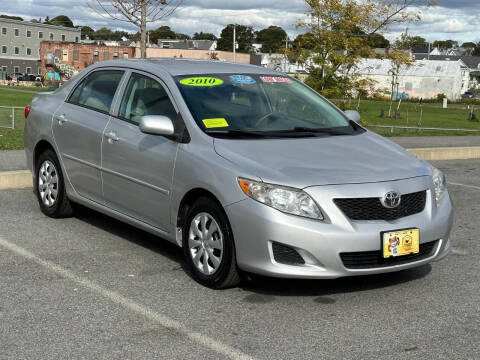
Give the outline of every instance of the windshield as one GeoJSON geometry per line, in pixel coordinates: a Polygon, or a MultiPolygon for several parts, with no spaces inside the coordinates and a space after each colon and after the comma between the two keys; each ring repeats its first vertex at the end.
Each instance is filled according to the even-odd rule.
{"type": "Polygon", "coordinates": [[[213,135],[235,134],[260,136],[265,135],[274,135],[295,134],[295,136],[332,135],[347,135],[357,133],[361,128],[351,123],[337,110],[323,98],[301,83],[286,76],[278,76],[251,74],[205,74],[197,75],[176,76],[176,82],[190,110],[198,125],[206,132],[213,135]]]}

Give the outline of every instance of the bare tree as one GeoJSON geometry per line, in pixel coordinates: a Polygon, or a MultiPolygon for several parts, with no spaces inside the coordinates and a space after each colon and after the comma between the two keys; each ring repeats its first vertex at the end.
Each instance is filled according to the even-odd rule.
{"type": "Polygon", "coordinates": [[[166,18],[174,13],[184,0],[90,0],[95,4],[89,4],[90,7],[101,15],[108,18],[133,24],[140,29],[141,37],[141,57],[146,58],[146,53],[147,23],[155,22],[166,18]]]}

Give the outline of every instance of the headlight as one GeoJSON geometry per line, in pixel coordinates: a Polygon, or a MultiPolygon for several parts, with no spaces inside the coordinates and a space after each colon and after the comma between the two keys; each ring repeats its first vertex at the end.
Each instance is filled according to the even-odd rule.
{"type": "Polygon", "coordinates": [[[446,181],[445,176],[441,171],[434,167],[433,168],[432,179],[434,187],[436,202],[438,203],[442,199],[446,189],[446,181]]]}
{"type": "Polygon", "coordinates": [[[324,218],[322,213],[315,201],[306,193],[299,189],[292,188],[258,182],[242,178],[238,178],[238,183],[245,194],[253,199],[278,210],[286,213],[295,215],[319,220],[323,220],[324,218]]]}

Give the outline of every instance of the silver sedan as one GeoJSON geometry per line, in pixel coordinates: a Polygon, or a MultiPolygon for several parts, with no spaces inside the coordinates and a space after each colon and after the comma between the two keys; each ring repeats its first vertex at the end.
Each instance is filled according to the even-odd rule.
{"type": "Polygon", "coordinates": [[[294,78],[260,67],[219,62],[176,59],[106,61],[90,66],[55,92],[38,94],[26,110],[25,149],[41,211],[52,218],[71,216],[76,202],[158,235],[182,247],[191,275],[202,284],[216,289],[238,285],[243,272],[294,278],[328,278],[389,272],[422,265],[443,258],[451,248],[452,207],[443,174],[439,170],[411,155],[402,148],[362,127],[358,112],[342,112],[318,94],[294,78]]]}

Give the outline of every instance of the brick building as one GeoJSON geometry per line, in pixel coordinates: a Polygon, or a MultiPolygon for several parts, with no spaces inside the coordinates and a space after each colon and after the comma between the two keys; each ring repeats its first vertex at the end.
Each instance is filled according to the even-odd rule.
{"type": "Polygon", "coordinates": [[[106,60],[131,58],[135,58],[135,47],[127,45],[112,46],[108,46],[102,43],[90,44],[72,43],[68,43],[56,41],[43,41],[40,46],[41,72],[43,74],[51,71],[58,72],[65,78],[69,78],[73,73],[78,72],[90,65],[97,62],[106,60]]]}

